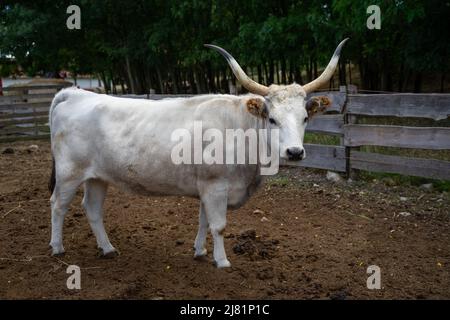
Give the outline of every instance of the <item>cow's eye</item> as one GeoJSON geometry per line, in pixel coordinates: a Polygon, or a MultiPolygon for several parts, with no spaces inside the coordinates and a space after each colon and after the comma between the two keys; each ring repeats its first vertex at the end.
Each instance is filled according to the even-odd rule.
{"type": "Polygon", "coordinates": [[[274,125],[276,125],[276,121],[272,118],[269,118],[269,122],[274,125]]]}
{"type": "Polygon", "coordinates": [[[306,117],[305,116],[304,123],[307,123],[309,119],[310,118],[306,117]]]}

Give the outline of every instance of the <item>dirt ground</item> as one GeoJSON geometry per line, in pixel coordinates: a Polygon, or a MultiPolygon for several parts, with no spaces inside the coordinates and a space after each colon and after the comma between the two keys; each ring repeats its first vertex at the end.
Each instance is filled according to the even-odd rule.
{"type": "Polygon", "coordinates": [[[0,153],[0,299],[30,298],[35,299],[246,299],[413,299],[450,298],[450,200],[448,194],[409,186],[388,186],[382,181],[333,183],[326,180],[324,172],[304,169],[283,169],[279,175],[269,180],[245,206],[228,214],[225,244],[232,267],[225,270],[215,269],[211,256],[212,242],[208,235],[208,258],[198,261],[193,259],[192,245],[196,234],[198,206],[197,200],[186,198],[145,197],[127,194],[110,186],[105,206],[105,224],[112,243],[121,253],[112,259],[99,258],[94,238],[80,204],[82,191],[78,193],[66,218],[64,231],[66,254],[62,258],[51,257],[48,247],[50,236],[50,214],[47,185],[51,164],[49,143],[44,141],[0,144],[0,152],[11,146],[15,153],[0,153]],[[72,263],[81,267],[81,290],[68,290],[66,267],[72,263]],[[375,264],[381,269],[381,290],[367,290],[367,268],[375,264]],[[34,143],[39,149],[29,148],[34,143]]]}

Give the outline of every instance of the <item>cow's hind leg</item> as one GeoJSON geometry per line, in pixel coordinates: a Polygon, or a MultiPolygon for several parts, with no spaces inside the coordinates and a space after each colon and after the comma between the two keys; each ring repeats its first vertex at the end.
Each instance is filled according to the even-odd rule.
{"type": "Polygon", "coordinates": [[[230,267],[231,265],[227,258],[225,251],[223,234],[226,224],[227,202],[227,195],[228,191],[226,182],[221,181],[215,182],[208,182],[200,188],[201,190],[201,201],[203,202],[214,244],[213,254],[215,262],[218,268],[230,267]]]}
{"type": "Polygon", "coordinates": [[[96,238],[98,248],[102,250],[102,256],[111,257],[116,254],[115,248],[111,245],[103,224],[103,205],[108,185],[103,181],[96,179],[91,179],[86,181],[84,186],[85,190],[83,201],[82,203],[85,209],[88,220],[92,230],[96,238]]]}
{"type": "Polygon", "coordinates": [[[63,228],[64,218],[66,214],[69,207],[70,203],[73,198],[80,183],[79,181],[71,180],[57,180],[55,187],[50,200],[51,202],[51,208],[52,214],[51,219],[52,225],[51,238],[50,245],[52,249],[52,255],[59,255],[65,252],[63,245],[63,228]]]}
{"type": "Polygon", "coordinates": [[[202,201],[200,201],[199,218],[199,226],[197,235],[195,240],[194,247],[195,252],[194,254],[194,258],[198,258],[206,255],[207,253],[207,249],[206,251],[205,245],[207,234],[208,223],[204,206],[202,201]]]}

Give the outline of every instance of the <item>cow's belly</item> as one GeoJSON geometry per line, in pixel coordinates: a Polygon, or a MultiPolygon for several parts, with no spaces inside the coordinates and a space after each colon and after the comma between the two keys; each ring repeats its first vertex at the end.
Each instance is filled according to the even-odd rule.
{"type": "Polygon", "coordinates": [[[232,209],[236,209],[240,207],[245,204],[250,197],[256,192],[261,185],[263,180],[261,176],[259,175],[243,177],[242,175],[237,175],[229,177],[228,202],[228,207],[232,209]]]}
{"type": "Polygon", "coordinates": [[[104,180],[125,190],[144,195],[172,196],[181,195],[197,197],[198,193],[196,183],[195,171],[189,166],[177,166],[168,162],[162,163],[150,163],[142,164],[138,162],[128,162],[111,166],[105,170],[98,168],[96,176],[104,180]]]}
{"type": "Polygon", "coordinates": [[[198,181],[205,179],[205,175],[209,181],[213,181],[218,178],[228,185],[228,206],[231,208],[238,208],[243,205],[261,184],[261,176],[253,173],[254,169],[247,170],[241,166],[239,169],[230,169],[226,171],[218,170],[217,167],[205,165],[187,165],[183,164],[177,165],[164,161],[157,163],[148,163],[144,165],[137,163],[128,163],[115,166],[104,172],[98,169],[98,177],[111,183],[126,191],[149,196],[186,196],[199,198],[198,181]]]}

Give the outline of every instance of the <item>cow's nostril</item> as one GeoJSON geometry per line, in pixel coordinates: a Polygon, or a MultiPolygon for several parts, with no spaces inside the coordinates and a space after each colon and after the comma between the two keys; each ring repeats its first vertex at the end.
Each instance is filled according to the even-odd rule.
{"type": "Polygon", "coordinates": [[[304,149],[302,148],[296,147],[292,147],[287,149],[287,153],[289,157],[289,159],[293,160],[297,160],[301,159],[304,153],[304,149]]]}

